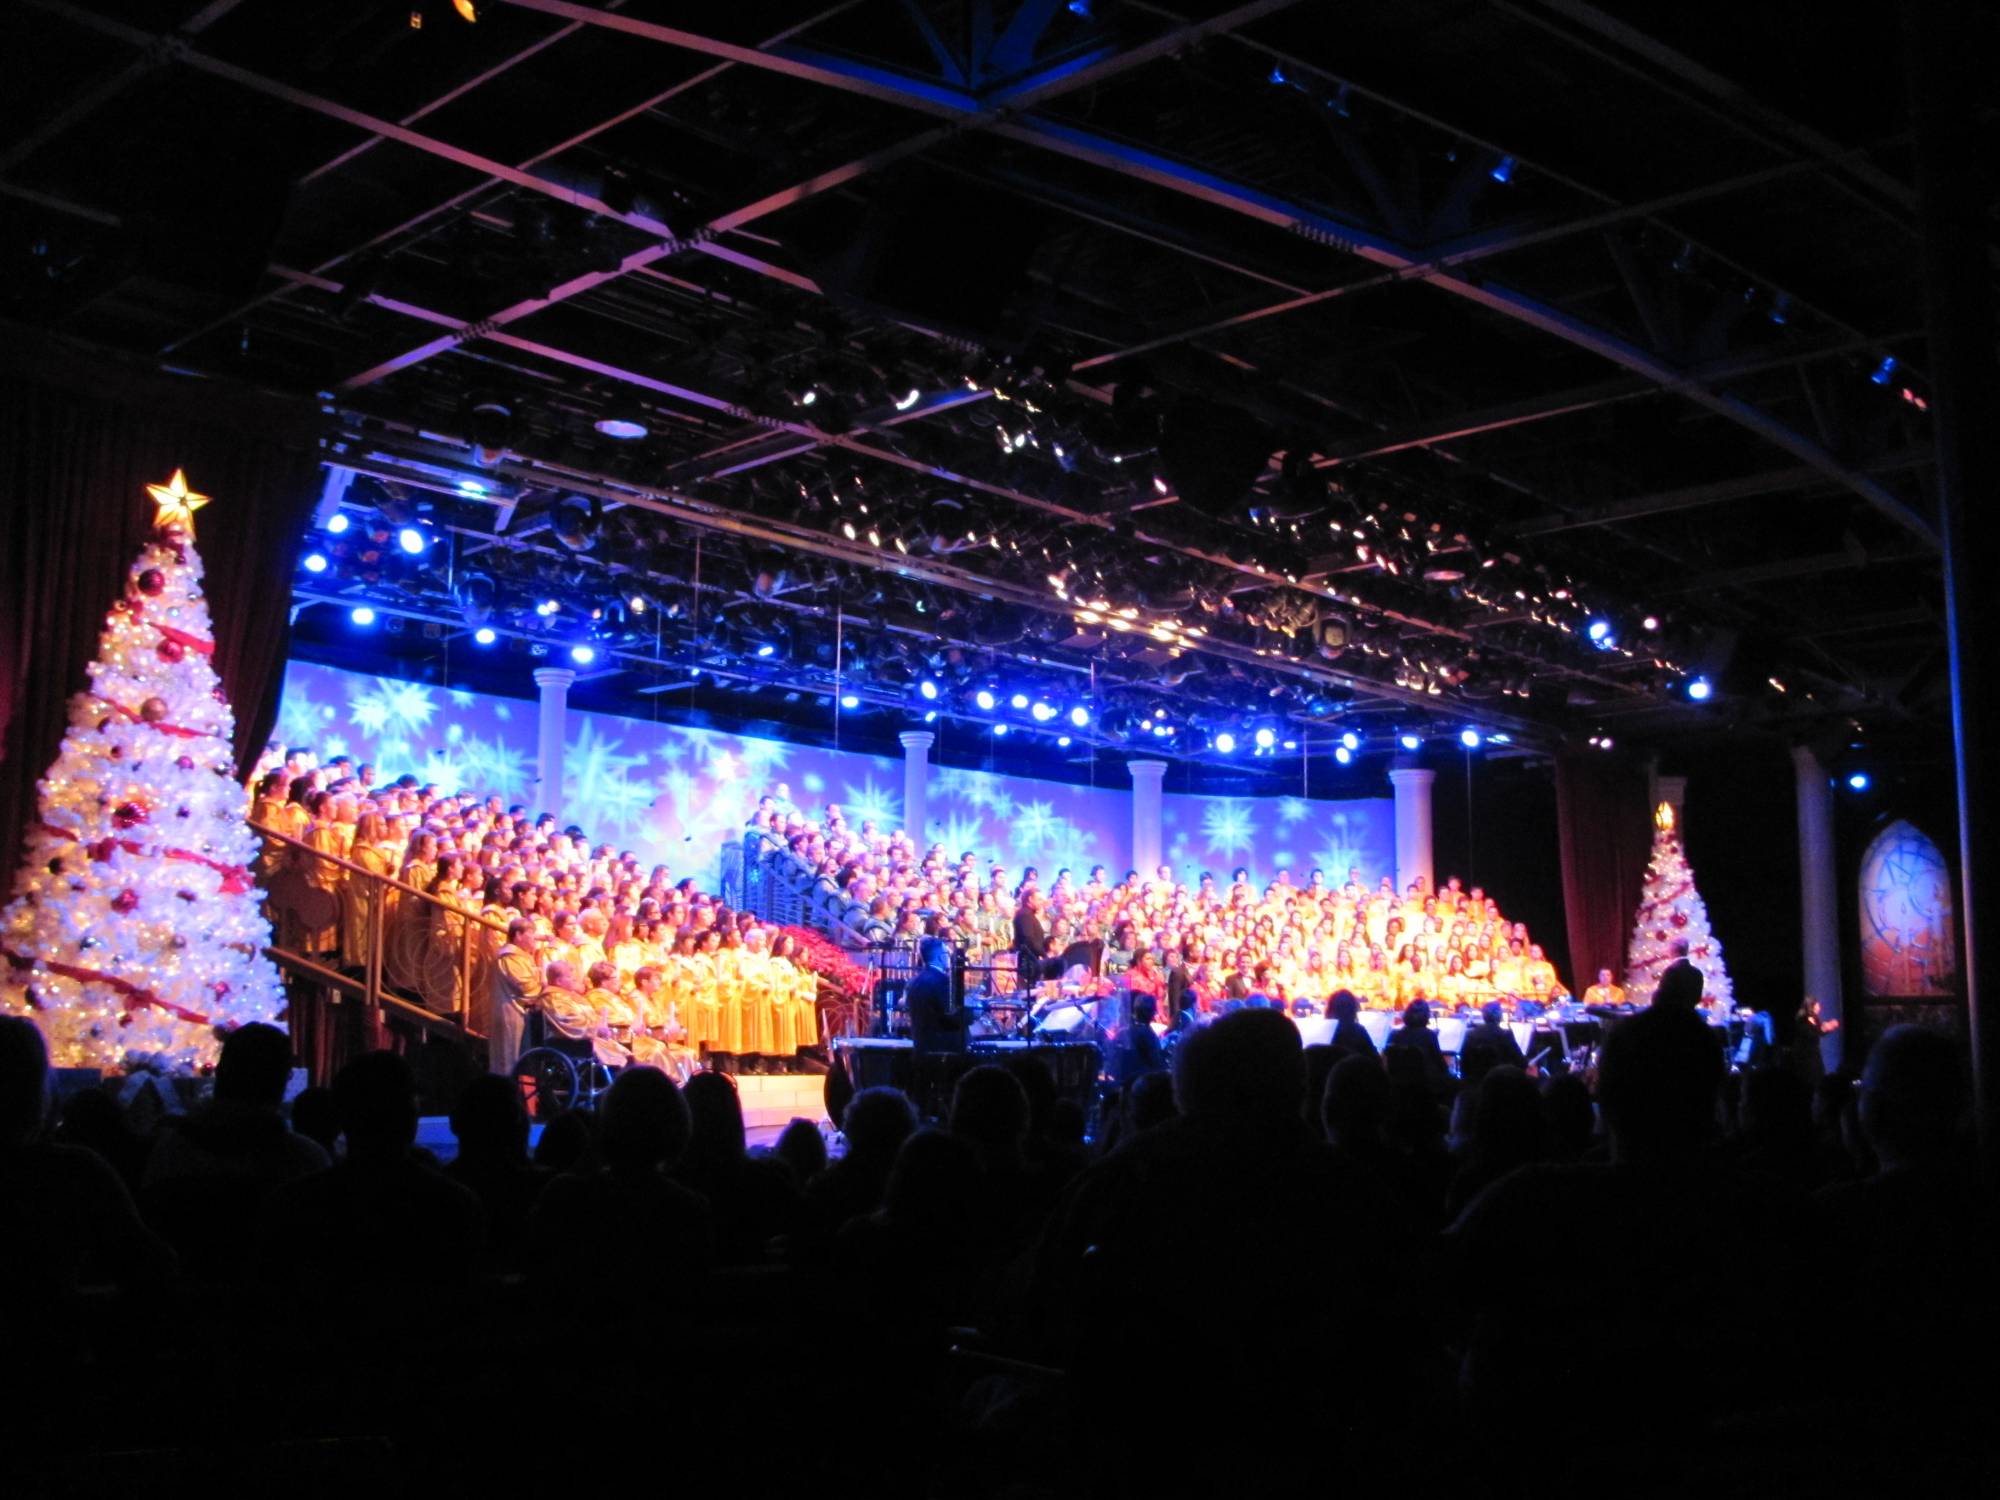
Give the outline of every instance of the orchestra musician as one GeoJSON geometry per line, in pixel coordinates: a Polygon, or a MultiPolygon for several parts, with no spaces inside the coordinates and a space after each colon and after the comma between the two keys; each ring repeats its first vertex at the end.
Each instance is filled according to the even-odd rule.
{"type": "Polygon", "coordinates": [[[940,938],[926,937],[919,942],[919,968],[904,994],[913,1045],[919,1055],[964,1052],[972,1014],[953,1003],[949,949],[940,938]]]}
{"type": "Polygon", "coordinates": [[[1587,1006],[1619,1007],[1627,1003],[1627,991],[1615,982],[1612,969],[1599,968],[1595,983],[1586,988],[1582,1002],[1587,1006]]]}

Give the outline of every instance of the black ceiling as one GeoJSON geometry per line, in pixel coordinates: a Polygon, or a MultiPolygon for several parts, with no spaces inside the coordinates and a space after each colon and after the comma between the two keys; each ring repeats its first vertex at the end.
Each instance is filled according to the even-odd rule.
{"type": "MultiPolygon", "coordinates": [[[[312,542],[331,566],[298,575],[303,650],[351,652],[353,604],[405,621],[366,649],[523,692],[526,655],[595,642],[590,702],[648,712],[691,695],[722,719],[821,729],[844,691],[855,736],[881,739],[926,709],[917,684],[936,679],[947,720],[988,680],[1095,710],[1069,755],[1129,744],[1221,762],[1213,737],[1264,723],[1315,748],[1479,725],[1534,751],[1611,735],[1624,745],[1713,730],[1939,723],[1943,660],[1914,202],[1894,7],[1271,0],[1166,6],[1115,0],[857,0],[828,4],[480,0],[470,22],[442,0],[20,0],[0,29],[0,313],[180,371],[326,397],[330,459],[348,471],[348,532],[312,542]],[[617,417],[647,429],[621,442],[595,425],[617,417]]],[[[1042,751],[1059,728],[1014,720],[1042,751]]]]}

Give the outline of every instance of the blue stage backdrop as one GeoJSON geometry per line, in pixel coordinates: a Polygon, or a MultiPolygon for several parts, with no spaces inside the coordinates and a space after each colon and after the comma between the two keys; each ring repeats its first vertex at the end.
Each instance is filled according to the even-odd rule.
{"type": "MultiPolygon", "coordinates": [[[[564,817],[590,835],[709,882],[717,877],[720,845],[739,832],[759,796],[780,786],[808,814],[838,802],[852,825],[871,818],[884,828],[901,827],[902,761],[707,730],[571,710],[564,762],[564,817]]],[[[447,789],[471,790],[536,807],[536,704],[293,661],[288,665],[277,736],[284,743],[373,763],[384,780],[408,772],[447,789]]],[[[1232,867],[1246,865],[1261,881],[1289,868],[1300,883],[1315,865],[1335,884],[1358,864],[1371,881],[1392,868],[1393,806],[1387,798],[1333,802],[1293,798],[1251,799],[1172,794],[1163,799],[1163,848],[1183,878],[1211,869],[1225,884],[1232,867]]],[[[1066,865],[1082,880],[1090,865],[1103,863],[1117,879],[1130,860],[1130,793],[939,766],[931,770],[927,837],[951,851],[999,856],[1013,875],[1034,864],[1047,884],[1066,865]]]]}

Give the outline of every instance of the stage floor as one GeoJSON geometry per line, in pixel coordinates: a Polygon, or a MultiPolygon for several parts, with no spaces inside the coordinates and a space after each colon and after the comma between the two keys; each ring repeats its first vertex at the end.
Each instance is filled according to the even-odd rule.
{"type": "MultiPolygon", "coordinates": [[[[737,1075],[736,1080],[744,1113],[748,1144],[753,1148],[769,1148],[792,1118],[802,1117],[829,1130],[824,1107],[824,1075],[806,1075],[737,1075]]],[[[416,1144],[436,1156],[442,1164],[456,1156],[456,1141],[445,1116],[421,1117],[416,1144]]],[[[540,1125],[531,1126],[531,1146],[539,1138],[540,1125]]]]}

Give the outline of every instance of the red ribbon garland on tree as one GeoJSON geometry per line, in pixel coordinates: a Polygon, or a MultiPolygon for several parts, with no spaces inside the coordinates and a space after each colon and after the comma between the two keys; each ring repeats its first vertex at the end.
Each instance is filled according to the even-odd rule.
{"type": "MultiPolygon", "coordinates": [[[[154,621],[148,621],[165,638],[205,655],[213,655],[215,648],[213,641],[202,638],[173,626],[154,621]]],[[[128,596],[126,601],[127,611],[135,617],[145,616],[146,610],[144,598],[133,599],[128,596]]]]}
{"type": "MultiPolygon", "coordinates": [[[[128,1010],[148,1007],[161,1009],[190,1024],[209,1026],[213,1024],[211,1018],[161,998],[153,992],[120,977],[52,960],[40,960],[40,967],[52,973],[84,983],[96,982],[108,986],[128,1001],[128,1010]]],[[[17,969],[33,969],[39,961],[18,954],[13,949],[0,948],[11,965],[17,969]]]]}
{"type": "MultiPolygon", "coordinates": [[[[148,724],[150,728],[169,735],[189,739],[203,737],[221,739],[222,735],[160,722],[148,724]]],[[[93,694],[96,699],[133,722],[145,722],[139,712],[101,694],[93,694]]]]}
{"type": "MultiPolygon", "coordinates": [[[[220,873],[224,877],[220,893],[226,895],[240,895],[251,889],[249,873],[245,867],[220,862],[191,851],[174,847],[162,847],[158,852],[167,858],[198,864],[220,873]]],[[[90,847],[93,859],[108,859],[108,852],[112,847],[122,848],[128,853],[137,855],[145,852],[145,847],[136,840],[107,838],[90,847]],[[107,851],[102,855],[96,853],[100,849],[107,851]]],[[[35,825],[41,832],[73,842],[77,842],[77,835],[42,821],[35,825]]]]}

